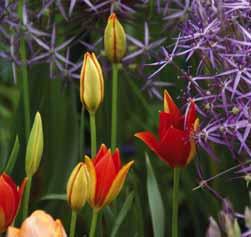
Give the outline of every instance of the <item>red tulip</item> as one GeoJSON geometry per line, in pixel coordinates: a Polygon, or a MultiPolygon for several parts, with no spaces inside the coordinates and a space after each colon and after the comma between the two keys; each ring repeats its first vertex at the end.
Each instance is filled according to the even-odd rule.
{"type": "Polygon", "coordinates": [[[4,232],[7,228],[13,221],[16,216],[19,207],[21,202],[21,199],[24,188],[25,187],[26,179],[23,181],[20,188],[16,186],[11,177],[4,173],[0,176],[0,233],[4,232]]]}
{"type": "Polygon", "coordinates": [[[99,210],[103,207],[108,204],[117,197],[122,188],[129,170],[134,161],[130,161],[125,166],[121,166],[120,154],[119,149],[115,150],[114,154],[112,154],[110,149],[108,150],[106,146],[102,144],[96,156],[92,160],[87,157],[85,158],[88,171],[90,175],[90,187],[89,202],[91,206],[97,210],[99,210]]]}
{"type": "Polygon", "coordinates": [[[196,117],[196,111],[194,102],[192,100],[190,103],[185,114],[183,116],[167,91],[164,91],[164,112],[160,112],[159,116],[159,120],[158,139],[152,133],[148,131],[136,133],[135,136],[142,140],[158,157],[164,161],[173,168],[179,167],[183,167],[189,164],[194,157],[196,153],[196,148],[195,143],[193,138],[193,134],[199,125],[199,121],[196,117]]]}

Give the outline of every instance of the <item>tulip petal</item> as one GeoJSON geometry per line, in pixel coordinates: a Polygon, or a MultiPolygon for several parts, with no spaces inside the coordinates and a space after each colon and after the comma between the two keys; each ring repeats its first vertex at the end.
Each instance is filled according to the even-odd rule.
{"type": "Polygon", "coordinates": [[[165,133],[165,132],[168,128],[173,126],[174,122],[173,120],[173,116],[171,114],[164,112],[160,112],[159,115],[159,127],[158,132],[160,139],[165,133]]]}
{"type": "Polygon", "coordinates": [[[196,131],[198,129],[199,125],[199,119],[197,118],[194,123],[194,128],[192,132],[190,134],[190,140],[191,138],[190,145],[190,151],[189,156],[187,162],[188,165],[195,156],[196,154],[196,144],[193,138],[192,138],[194,131],[196,131]]]}
{"type": "Polygon", "coordinates": [[[93,158],[94,167],[100,160],[101,159],[102,159],[107,152],[108,150],[105,144],[102,144],[100,147],[100,148],[95,157],[96,158],[93,158]]]}
{"type": "Polygon", "coordinates": [[[20,234],[20,230],[17,228],[13,227],[9,227],[8,229],[8,233],[7,236],[10,237],[21,237],[20,234]]]}
{"type": "Polygon", "coordinates": [[[154,152],[159,156],[159,143],[155,137],[151,132],[145,131],[147,132],[140,132],[135,134],[136,137],[140,139],[154,152]]]}
{"type": "Polygon", "coordinates": [[[103,204],[104,205],[108,204],[115,199],[120,192],[123,186],[128,172],[131,166],[133,165],[134,161],[131,161],[124,165],[117,175],[112,184],[107,195],[103,204]]]}
{"type": "Polygon", "coordinates": [[[0,206],[0,234],[5,231],[6,225],[5,217],[4,212],[4,211],[0,206]]]}
{"type": "Polygon", "coordinates": [[[95,195],[95,202],[96,206],[103,206],[103,203],[108,192],[111,186],[113,181],[117,174],[117,170],[116,170],[112,157],[110,149],[105,156],[101,159],[95,167],[97,181],[95,195]]]}
{"type": "Polygon", "coordinates": [[[17,189],[10,177],[4,174],[1,176],[0,177],[0,191],[1,195],[0,202],[0,206],[4,212],[6,225],[7,226],[11,223],[15,216],[17,209],[18,203],[18,196],[17,189]]]}
{"type": "Polygon", "coordinates": [[[55,222],[55,233],[53,237],[67,237],[67,236],[64,229],[62,224],[60,220],[58,218],[55,222]]]}
{"type": "Polygon", "coordinates": [[[172,98],[166,89],[164,92],[164,112],[172,114],[178,117],[182,116],[181,115],[181,114],[178,108],[174,102],[172,98]]]}
{"type": "Polygon", "coordinates": [[[185,124],[184,128],[190,131],[193,127],[194,123],[196,119],[196,111],[195,104],[193,100],[190,101],[192,102],[190,102],[188,107],[187,108],[185,116],[185,124]]]}
{"type": "Polygon", "coordinates": [[[160,150],[161,158],[168,163],[171,167],[175,168],[176,167],[182,167],[186,165],[187,164],[187,160],[189,156],[190,150],[190,146],[189,133],[175,128],[169,128],[166,132],[165,136],[163,137],[161,141],[160,150]]]}
{"type": "Polygon", "coordinates": [[[114,154],[113,153],[112,157],[116,171],[116,172],[120,172],[119,171],[121,168],[121,166],[120,153],[118,148],[116,148],[114,154]]]}
{"type": "Polygon", "coordinates": [[[95,200],[96,185],[97,181],[95,168],[93,164],[93,161],[87,156],[85,156],[85,162],[87,167],[88,173],[89,171],[90,178],[89,183],[90,181],[89,189],[90,187],[89,194],[89,202],[92,207],[94,206],[95,200]]]}

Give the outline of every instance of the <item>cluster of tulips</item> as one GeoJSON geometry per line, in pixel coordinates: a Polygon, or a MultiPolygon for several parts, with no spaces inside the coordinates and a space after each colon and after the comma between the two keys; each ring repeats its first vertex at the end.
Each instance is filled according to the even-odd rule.
{"type": "MultiPolygon", "coordinates": [[[[96,143],[96,135],[95,114],[103,100],[104,94],[104,82],[102,68],[94,53],[85,52],[80,78],[80,99],[85,109],[89,112],[90,118],[91,142],[91,158],[85,154],[84,160],[76,165],[71,174],[68,181],[66,190],[68,202],[72,210],[72,217],[70,229],[70,237],[75,236],[75,230],[77,215],[87,201],[93,210],[93,216],[90,229],[89,236],[94,237],[98,215],[102,208],[112,202],[119,194],[124,184],[129,170],[135,161],[131,161],[124,165],[121,164],[120,151],[116,148],[117,132],[117,108],[118,80],[119,64],[126,51],[126,38],[124,30],[114,13],[109,17],[108,22],[104,35],[104,43],[106,55],[112,64],[113,73],[112,94],[112,116],[111,149],[108,149],[106,145],[102,144],[97,152],[96,143]]],[[[7,231],[7,237],[65,237],[66,233],[63,226],[59,220],[55,220],[48,214],[41,210],[37,210],[28,217],[28,207],[32,178],[38,169],[41,159],[43,151],[43,129],[41,116],[37,112],[30,134],[27,146],[25,166],[26,176],[20,187],[17,187],[10,177],[4,172],[0,177],[0,233],[7,231]],[[19,208],[21,206],[24,220],[20,228],[12,227],[19,208]],[[22,195],[23,196],[22,207],[21,205],[22,195]]],[[[191,100],[184,115],[180,111],[167,91],[164,91],[164,111],[159,113],[159,127],[157,137],[148,131],[136,133],[135,136],[140,139],[162,160],[170,167],[174,169],[173,209],[172,228],[172,237],[178,237],[178,200],[177,196],[179,184],[179,170],[189,164],[196,154],[196,147],[193,137],[200,124],[196,116],[195,103],[191,100]]]]}

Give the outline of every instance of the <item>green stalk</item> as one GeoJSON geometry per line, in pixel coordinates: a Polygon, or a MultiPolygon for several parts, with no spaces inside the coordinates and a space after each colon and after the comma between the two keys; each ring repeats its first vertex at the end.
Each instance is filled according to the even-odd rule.
{"type": "Polygon", "coordinates": [[[28,178],[25,189],[23,200],[23,211],[22,215],[23,213],[22,217],[23,221],[28,215],[29,207],[30,194],[32,181],[32,177],[28,177],[28,178]]]}
{"type": "Polygon", "coordinates": [[[93,208],[93,213],[92,217],[91,226],[90,230],[89,237],[95,237],[96,226],[97,224],[98,212],[94,209],[93,208]]]}
{"type": "Polygon", "coordinates": [[[85,126],[84,121],[84,116],[85,112],[84,107],[83,105],[81,110],[80,125],[80,145],[79,149],[80,153],[80,158],[82,159],[83,154],[84,150],[84,142],[85,144],[84,139],[85,139],[84,130],[85,126]]]}
{"type": "Polygon", "coordinates": [[[111,147],[112,151],[114,151],[116,147],[117,143],[117,114],[118,90],[118,64],[113,63],[112,66],[112,115],[111,134],[111,147]]]}
{"type": "Polygon", "coordinates": [[[90,121],[91,137],[91,156],[94,157],[96,153],[97,146],[96,141],[96,128],[95,117],[95,113],[90,113],[90,121]]]}
{"type": "Polygon", "coordinates": [[[76,224],[77,218],[77,212],[73,210],[72,211],[71,220],[70,229],[70,233],[69,237],[75,237],[76,224]]]}
{"type": "Polygon", "coordinates": [[[179,188],[180,170],[177,168],[174,169],[173,178],[173,191],[172,208],[172,237],[178,237],[178,196],[179,188]]]}
{"type": "MultiPolygon", "coordinates": [[[[20,48],[19,50],[21,62],[21,72],[22,82],[21,84],[22,88],[22,92],[24,111],[25,130],[25,134],[26,140],[28,140],[30,128],[30,123],[31,125],[30,118],[30,107],[29,90],[28,73],[27,66],[26,62],[27,62],[26,48],[25,41],[24,37],[21,37],[20,40],[20,48]]],[[[22,10],[24,2],[23,0],[20,0],[18,6],[18,14],[21,21],[22,21],[23,17],[23,12],[22,10]]]]}

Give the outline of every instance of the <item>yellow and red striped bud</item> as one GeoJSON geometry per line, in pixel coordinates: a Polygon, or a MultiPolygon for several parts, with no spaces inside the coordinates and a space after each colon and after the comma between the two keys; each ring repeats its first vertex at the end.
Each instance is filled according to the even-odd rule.
{"type": "Polygon", "coordinates": [[[109,16],[107,25],[105,29],[104,36],[104,43],[105,51],[106,55],[111,62],[116,63],[121,61],[126,52],[126,35],[123,27],[120,23],[115,13],[113,13],[109,16]]]}
{"type": "Polygon", "coordinates": [[[80,81],[80,99],[82,103],[90,113],[95,113],[99,107],[103,100],[104,94],[104,82],[102,70],[100,65],[94,53],[91,53],[87,52],[84,56],[83,65],[81,70],[80,81]]]}
{"type": "Polygon", "coordinates": [[[87,166],[82,162],[80,162],[73,170],[69,178],[67,185],[67,198],[68,202],[72,209],[76,210],[80,210],[84,205],[89,196],[89,174],[87,168],[87,166]]]}

